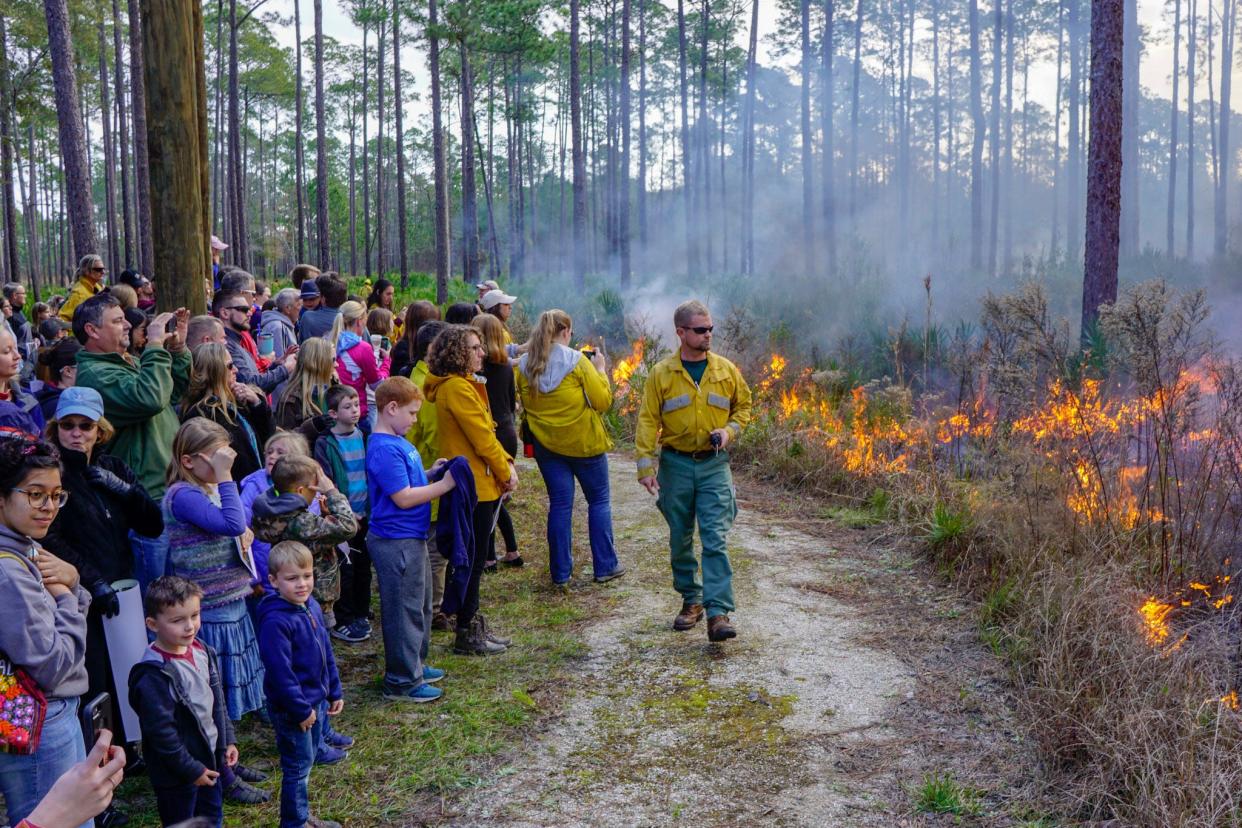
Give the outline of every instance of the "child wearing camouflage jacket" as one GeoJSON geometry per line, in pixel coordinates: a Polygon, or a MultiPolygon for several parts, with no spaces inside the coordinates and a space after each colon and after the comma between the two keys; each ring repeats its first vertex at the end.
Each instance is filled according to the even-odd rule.
{"type": "Polygon", "coordinates": [[[322,607],[329,629],[335,624],[333,607],[340,594],[340,566],[337,546],[350,540],[357,531],[357,521],[348,499],[333,483],[314,460],[308,457],[290,455],[278,460],[271,470],[273,487],[254,501],[252,528],[257,539],[274,545],[280,541],[291,540],[300,542],[311,549],[314,566],[314,596],[322,607]],[[320,502],[320,515],[313,514],[308,507],[317,497],[320,502]]]}

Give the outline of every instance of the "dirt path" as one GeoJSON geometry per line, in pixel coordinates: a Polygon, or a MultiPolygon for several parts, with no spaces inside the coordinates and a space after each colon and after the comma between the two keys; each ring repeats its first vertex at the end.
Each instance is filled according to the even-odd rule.
{"type": "MultiPolygon", "coordinates": [[[[1009,825],[1037,818],[1020,793],[1025,780],[1033,777],[1031,753],[1015,734],[999,668],[979,645],[977,632],[956,596],[944,593],[938,579],[874,530],[844,530],[784,496],[777,498],[757,484],[740,481],[741,511],[729,541],[735,573],[739,638],[722,646],[708,643],[703,625],[685,634],[670,629],[681,599],[673,592],[667,561],[667,530],[650,497],[634,482],[632,459],[613,457],[613,514],[619,550],[630,574],[613,584],[580,588],[615,590],[617,611],[596,620],[587,631],[588,652],[562,711],[456,806],[454,825],[560,826],[751,825],[810,826],[939,824],[915,808],[929,775],[951,776],[961,807],[955,816],[964,824],[1009,825]]],[[[585,525],[574,536],[585,541],[585,525]]]]}

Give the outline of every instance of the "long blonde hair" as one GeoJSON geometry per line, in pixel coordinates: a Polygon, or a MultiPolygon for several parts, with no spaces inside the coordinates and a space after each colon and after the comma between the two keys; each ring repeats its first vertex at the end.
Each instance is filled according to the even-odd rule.
{"type": "Polygon", "coordinates": [[[334,353],[340,336],[344,331],[366,315],[366,309],[363,304],[355,301],[346,301],[340,306],[338,314],[334,320],[331,330],[327,337],[332,344],[334,353]]]}
{"type": "Polygon", "coordinates": [[[183,416],[197,408],[215,411],[230,423],[235,423],[237,412],[236,398],[230,385],[229,354],[226,346],[218,343],[210,342],[198,345],[193,351],[193,366],[190,382],[181,404],[183,416]]]}
{"type": "Polygon", "coordinates": [[[480,339],[487,353],[487,361],[493,363],[506,363],[508,359],[505,347],[503,323],[496,317],[489,313],[481,313],[471,321],[471,326],[480,332],[480,339]]]}
{"type": "Polygon", "coordinates": [[[337,381],[334,350],[332,344],[320,337],[307,338],[299,350],[295,367],[284,387],[277,405],[282,407],[288,400],[296,398],[300,400],[304,415],[313,416],[316,411],[324,413],[319,401],[326,401],[326,389],[337,381]]]}
{"type": "Polygon", "coordinates": [[[541,314],[530,337],[524,372],[528,378],[532,393],[537,393],[539,379],[546,368],[553,349],[555,338],[564,331],[572,328],[572,318],[561,309],[549,309],[541,314]]]}
{"type": "Polygon", "coordinates": [[[170,486],[177,482],[187,482],[204,490],[207,486],[206,482],[198,479],[191,470],[184,467],[182,463],[182,457],[206,453],[215,447],[226,445],[230,442],[228,433],[222,426],[203,417],[193,417],[184,422],[180,427],[173,441],[172,448],[172,456],[166,471],[166,484],[170,486]]]}

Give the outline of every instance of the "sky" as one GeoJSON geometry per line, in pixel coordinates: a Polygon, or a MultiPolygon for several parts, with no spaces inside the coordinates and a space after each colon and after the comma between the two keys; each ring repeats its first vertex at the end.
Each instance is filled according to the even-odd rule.
{"type": "MultiPolygon", "coordinates": [[[[1171,24],[1164,19],[1165,3],[1154,0],[1138,0],[1139,25],[1148,33],[1140,69],[1140,84],[1158,96],[1168,98],[1171,90],[1172,45],[1169,36],[1171,24]]],[[[323,0],[324,32],[342,42],[361,45],[362,30],[353,24],[336,0],[323,0]]],[[[773,60],[768,38],[777,28],[778,9],[775,0],[760,0],[759,19],[759,62],[768,65],[776,63],[792,69],[796,56],[787,56],[778,62],[773,60]]],[[[1055,62],[1048,61],[1032,69],[1030,97],[1050,110],[1055,104],[1055,62]]],[[[403,64],[403,68],[413,72],[420,88],[426,83],[427,67],[424,51],[412,45],[407,48],[411,56],[403,64]]],[[[266,0],[262,12],[273,11],[291,19],[295,0],[266,0]]],[[[427,115],[427,95],[407,104],[407,118],[421,118],[427,115]]],[[[308,38],[313,31],[313,5],[307,0],[302,0],[303,32],[308,38]]],[[[293,26],[277,27],[275,33],[280,43],[291,49],[294,45],[293,26]]],[[[989,7],[989,0],[981,0],[981,12],[989,7]]],[[[1201,26],[1205,17],[1202,11],[1203,0],[1199,0],[1201,26]]],[[[1182,82],[1180,96],[1184,99],[1186,84],[1182,82]]],[[[1185,51],[1183,47],[1182,61],[1184,67],[1185,51]]],[[[1207,55],[1201,54],[1200,61],[1205,60],[1207,55]]],[[[1205,98],[1205,91],[1200,91],[1200,96],[1205,98]]],[[[749,33],[743,31],[742,39],[749,33]]]]}

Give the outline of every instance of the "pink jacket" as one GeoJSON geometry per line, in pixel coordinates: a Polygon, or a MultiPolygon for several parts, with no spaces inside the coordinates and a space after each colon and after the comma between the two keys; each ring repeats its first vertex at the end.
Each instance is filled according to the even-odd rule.
{"type": "Polygon", "coordinates": [[[364,340],[337,355],[336,364],[338,377],[342,383],[355,389],[359,395],[361,412],[364,417],[368,414],[367,393],[367,386],[373,387],[389,376],[391,356],[386,357],[382,363],[377,364],[374,351],[370,343],[364,340]]]}

